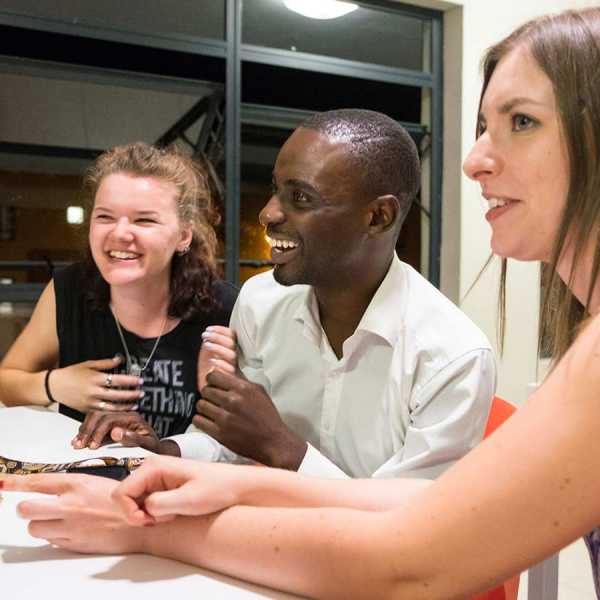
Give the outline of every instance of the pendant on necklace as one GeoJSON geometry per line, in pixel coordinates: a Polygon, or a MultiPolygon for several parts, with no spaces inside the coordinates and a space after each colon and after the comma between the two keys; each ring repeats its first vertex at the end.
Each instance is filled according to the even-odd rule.
{"type": "Polygon", "coordinates": [[[141,367],[137,362],[133,361],[132,362],[129,369],[129,374],[133,376],[140,377],[142,372],[142,368],[141,367]]]}

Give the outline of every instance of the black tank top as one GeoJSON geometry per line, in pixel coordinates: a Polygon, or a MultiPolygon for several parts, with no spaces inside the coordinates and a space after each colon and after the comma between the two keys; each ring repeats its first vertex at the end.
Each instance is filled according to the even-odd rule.
{"type": "MultiPolygon", "coordinates": [[[[179,323],[177,327],[162,337],[150,362],[142,374],[145,396],[139,400],[139,411],[153,427],[160,438],[184,432],[190,423],[195,411],[195,404],[199,396],[196,387],[196,371],[197,359],[201,344],[201,334],[208,325],[228,325],[231,312],[237,293],[235,287],[223,281],[215,281],[214,292],[217,302],[211,313],[196,315],[179,323]]],[[[82,294],[83,284],[81,264],[75,264],[54,273],[54,284],[56,301],[57,331],[59,342],[59,366],[63,367],[85,361],[110,358],[118,354],[125,354],[113,317],[109,309],[97,310],[88,305],[82,294]]],[[[144,366],[157,338],[142,338],[122,328],[130,354],[140,364],[144,366]]],[[[60,403],[59,412],[81,421],[85,415],[60,403]]],[[[114,372],[125,372],[127,367],[123,363],[114,372]]]]}

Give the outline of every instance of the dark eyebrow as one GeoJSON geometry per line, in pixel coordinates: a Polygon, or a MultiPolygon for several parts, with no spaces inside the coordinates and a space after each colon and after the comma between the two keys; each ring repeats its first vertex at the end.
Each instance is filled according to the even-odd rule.
{"type": "Polygon", "coordinates": [[[518,97],[511,99],[501,105],[498,111],[501,114],[505,114],[509,113],[516,107],[522,104],[532,104],[538,106],[542,106],[545,104],[539,101],[530,98],[524,97],[518,97]]]}
{"type": "Polygon", "coordinates": [[[283,183],[288,186],[292,186],[306,191],[313,194],[319,195],[318,190],[311,185],[306,182],[302,180],[294,179],[288,179],[283,183]]]}
{"type": "MultiPolygon", "coordinates": [[[[531,104],[537,106],[544,106],[544,103],[527,97],[515,97],[503,103],[498,109],[498,113],[502,115],[508,114],[514,110],[518,106],[524,104],[531,104]]],[[[478,116],[478,122],[485,122],[485,117],[482,111],[478,116]]]]}
{"type": "MultiPolygon", "coordinates": [[[[292,178],[286,179],[282,185],[295,187],[302,190],[315,195],[319,195],[319,191],[314,187],[308,183],[306,181],[292,178]]],[[[272,183],[277,186],[277,182],[274,172],[272,178],[272,183]]]]}

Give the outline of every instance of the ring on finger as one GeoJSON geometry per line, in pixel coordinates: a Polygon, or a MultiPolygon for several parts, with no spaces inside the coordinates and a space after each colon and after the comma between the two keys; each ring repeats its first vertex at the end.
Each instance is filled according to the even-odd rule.
{"type": "Polygon", "coordinates": [[[110,373],[106,375],[105,380],[105,387],[107,388],[111,388],[112,386],[112,378],[114,377],[110,373]]]}

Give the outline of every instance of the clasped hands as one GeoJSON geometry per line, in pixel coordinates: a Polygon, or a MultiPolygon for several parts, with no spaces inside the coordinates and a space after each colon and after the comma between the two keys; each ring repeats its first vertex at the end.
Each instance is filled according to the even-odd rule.
{"type": "Polygon", "coordinates": [[[150,526],[173,520],[178,516],[194,516],[207,515],[246,501],[243,494],[252,487],[265,469],[247,466],[204,463],[169,457],[152,457],[146,459],[143,465],[121,483],[103,477],[73,474],[37,474],[25,476],[7,475],[0,483],[5,491],[33,492],[47,495],[20,502],[18,512],[22,518],[30,520],[29,531],[33,537],[44,539],[56,546],[83,553],[116,553],[143,552],[147,550],[144,544],[150,526]]]}

